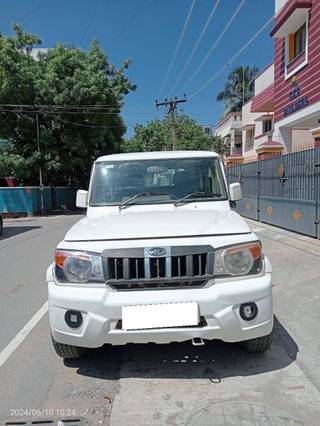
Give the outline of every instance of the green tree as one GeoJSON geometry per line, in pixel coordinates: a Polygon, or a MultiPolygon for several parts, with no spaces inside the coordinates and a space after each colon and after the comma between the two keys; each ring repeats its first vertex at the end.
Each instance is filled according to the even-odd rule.
{"type": "Polygon", "coordinates": [[[38,37],[23,32],[20,27],[16,26],[13,37],[0,36],[0,104],[75,106],[109,105],[108,111],[104,108],[104,113],[93,113],[84,107],[80,114],[75,110],[39,108],[40,140],[41,153],[37,152],[35,114],[22,109],[21,112],[0,111],[0,138],[10,140],[14,147],[14,155],[18,155],[27,162],[28,168],[23,173],[25,183],[38,183],[38,169],[41,164],[45,183],[61,184],[72,183],[87,183],[92,161],[100,155],[119,151],[121,141],[126,129],[119,110],[123,104],[124,96],[137,88],[124,75],[131,62],[126,60],[117,70],[100,47],[98,41],[93,42],[88,52],[72,46],[60,44],[46,53],[40,53],[36,61],[31,55],[32,48],[42,43],[38,37]]]}
{"type": "Polygon", "coordinates": [[[254,81],[259,71],[257,67],[250,68],[249,66],[238,66],[229,73],[228,77],[223,90],[218,93],[217,97],[217,101],[223,101],[225,108],[225,113],[234,112],[241,112],[242,106],[252,98],[254,94],[254,81]]]}
{"type": "MultiPolygon", "coordinates": [[[[138,124],[135,128],[133,137],[124,141],[122,145],[122,151],[127,152],[172,150],[172,125],[170,117],[166,117],[162,120],[155,120],[151,121],[145,125],[138,124]]],[[[212,150],[222,154],[226,151],[221,138],[214,136],[206,136],[201,127],[197,125],[194,119],[187,115],[178,115],[176,118],[177,150],[212,150]]]]}
{"type": "Polygon", "coordinates": [[[13,177],[17,179],[22,179],[28,170],[29,164],[21,155],[17,154],[15,149],[12,143],[5,141],[0,140],[0,177],[13,177]]]}

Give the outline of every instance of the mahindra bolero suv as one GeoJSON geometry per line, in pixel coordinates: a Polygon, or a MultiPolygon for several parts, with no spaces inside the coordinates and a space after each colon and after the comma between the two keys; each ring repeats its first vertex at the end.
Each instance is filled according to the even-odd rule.
{"type": "Polygon", "coordinates": [[[117,154],[100,157],[95,161],[88,191],[78,190],[76,206],[87,209],[86,215],[69,230],[56,249],[54,262],[47,270],[50,328],[54,347],[58,355],[65,358],[80,357],[86,350],[107,344],[116,345],[153,342],[160,344],[190,340],[195,344],[204,344],[205,340],[219,339],[225,342],[239,342],[250,352],[262,352],[271,346],[273,326],[273,306],[270,262],[262,251],[261,243],[242,218],[233,209],[241,194],[240,184],[232,183],[228,187],[222,163],[217,153],[195,151],[117,154]]]}

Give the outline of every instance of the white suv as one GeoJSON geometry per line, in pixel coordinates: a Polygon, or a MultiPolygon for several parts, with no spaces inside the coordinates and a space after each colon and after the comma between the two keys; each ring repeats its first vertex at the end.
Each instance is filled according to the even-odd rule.
{"type": "Polygon", "coordinates": [[[234,182],[228,188],[222,164],[217,153],[196,151],[161,152],[118,154],[101,157],[94,163],[89,191],[77,191],[77,206],[87,208],[87,215],[71,228],[56,249],[55,262],[47,270],[50,326],[53,344],[57,354],[65,358],[81,356],[88,348],[100,347],[105,344],[122,345],[129,343],[166,343],[190,340],[195,344],[203,344],[205,339],[219,339],[226,342],[240,342],[249,351],[262,352],[271,346],[273,325],[273,309],[270,261],[262,254],[261,243],[245,222],[232,208],[241,197],[240,185],[234,182]]]}

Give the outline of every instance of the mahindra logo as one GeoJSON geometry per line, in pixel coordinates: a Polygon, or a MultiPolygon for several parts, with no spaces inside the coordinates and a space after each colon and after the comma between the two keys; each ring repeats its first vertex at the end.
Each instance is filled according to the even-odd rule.
{"type": "Polygon", "coordinates": [[[159,247],[153,247],[155,248],[151,248],[148,250],[148,254],[153,257],[158,257],[165,256],[167,254],[167,250],[165,248],[159,247]]]}

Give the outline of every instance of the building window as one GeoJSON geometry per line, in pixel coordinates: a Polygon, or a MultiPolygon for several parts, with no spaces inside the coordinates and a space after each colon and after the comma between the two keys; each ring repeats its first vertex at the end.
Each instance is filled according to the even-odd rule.
{"type": "Polygon", "coordinates": [[[248,129],[246,133],[246,141],[245,150],[248,151],[252,149],[254,145],[254,130],[252,129],[248,129]]]}
{"type": "Polygon", "coordinates": [[[272,120],[266,120],[264,121],[263,122],[263,132],[264,134],[269,132],[272,131],[272,120]]]}
{"type": "Polygon", "coordinates": [[[290,78],[294,75],[308,63],[308,11],[304,17],[304,14],[300,16],[299,23],[297,22],[292,26],[290,30],[285,37],[286,52],[285,59],[285,78],[286,80],[290,78]]]}
{"type": "Polygon", "coordinates": [[[296,57],[300,54],[305,51],[306,43],[306,24],[303,24],[300,28],[295,34],[295,57],[296,57]]]}
{"type": "Polygon", "coordinates": [[[289,62],[293,60],[301,54],[306,51],[306,23],[305,23],[294,33],[289,34],[289,62]]]}

